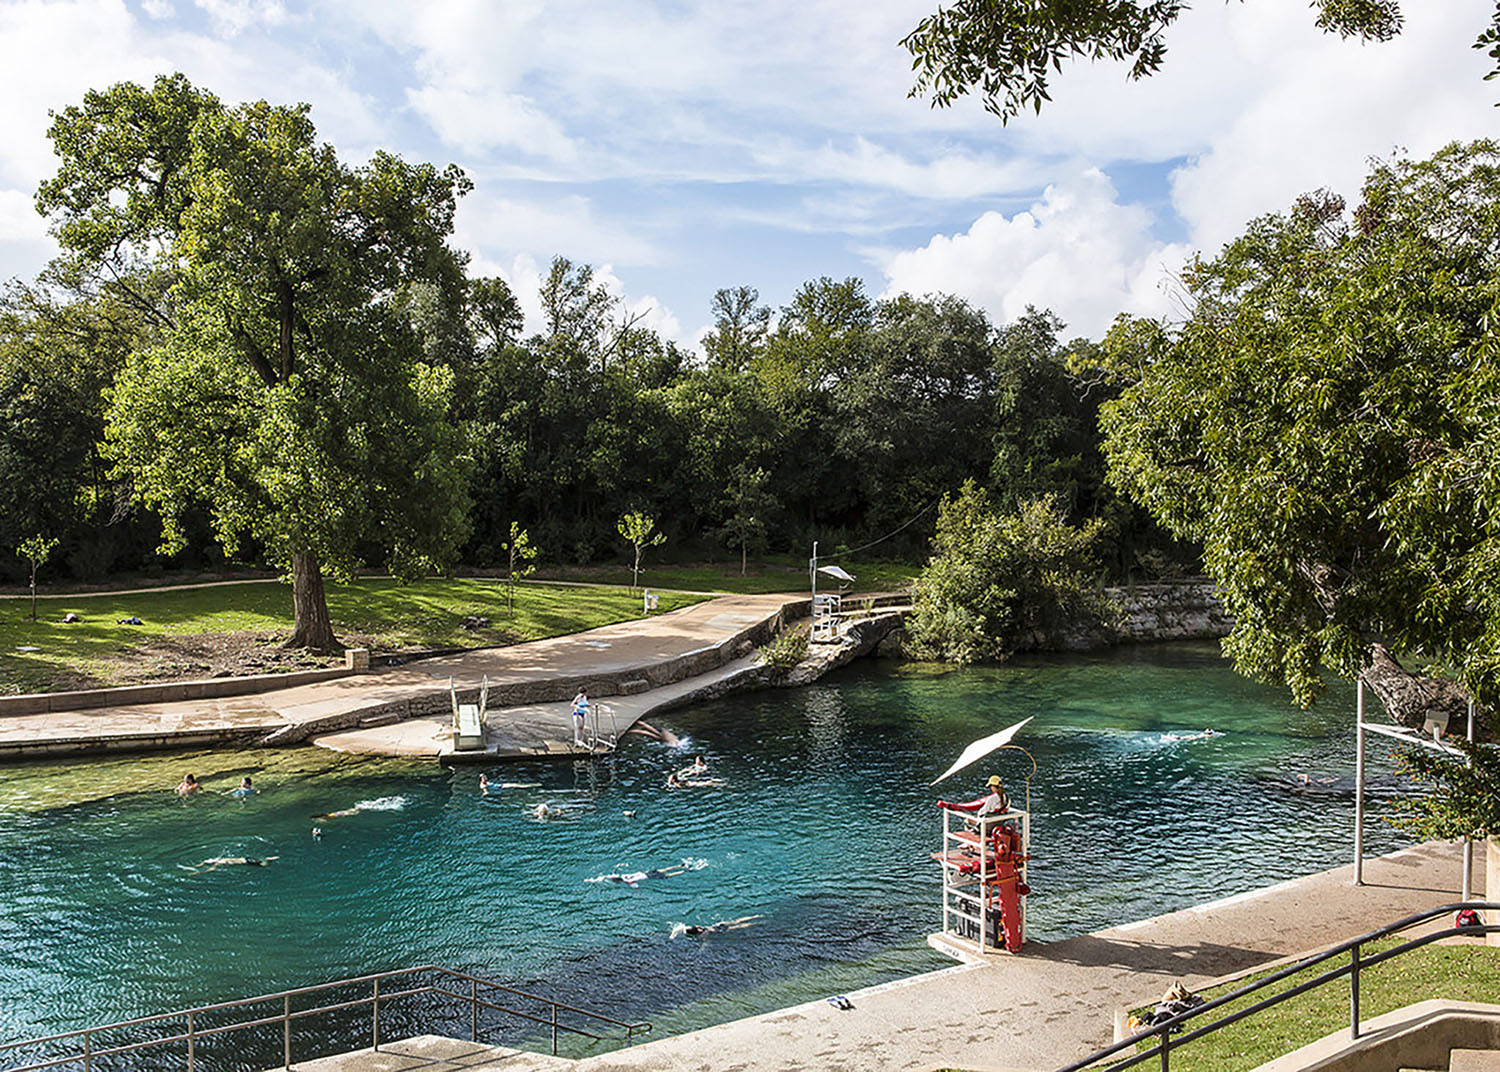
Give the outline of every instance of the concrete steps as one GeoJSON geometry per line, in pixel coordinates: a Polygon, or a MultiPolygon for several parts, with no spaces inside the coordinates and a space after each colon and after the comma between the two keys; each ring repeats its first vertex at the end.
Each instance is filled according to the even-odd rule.
{"type": "MultiPolygon", "coordinates": [[[[1500,1072],[1500,1050],[1488,1050],[1455,1048],[1450,1051],[1450,1056],[1446,1072],[1500,1072]]],[[[1398,1072],[1444,1072],[1443,1069],[1416,1068],[1403,1066],[1398,1072]]]]}

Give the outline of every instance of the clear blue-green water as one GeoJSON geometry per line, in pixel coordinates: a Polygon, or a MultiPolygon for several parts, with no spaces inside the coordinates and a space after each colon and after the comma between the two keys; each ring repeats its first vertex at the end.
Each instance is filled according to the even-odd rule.
{"type": "MultiPolygon", "coordinates": [[[[1279,692],[1236,677],[1212,646],[1164,645],[947,673],[870,662],[807,688],[742,695],[653,717],[682,737],[677,748],[632,736],[616,757],[592,765],[510,764],[487,771],[493,780],[540,785],[479,796],[476,769],[440,770],[432,765],[307,759],[295,770],[255,752],[129,761],[149,788],[92,793],[85,764],[0,767],[0,1041],[424,962],[466,969],[628,1019],[652,1019],[660,1036],[947,965],[923,943],[938,922],[939,874],[930,859],[941,827],[935,799],[977,797],[985,774],[1000,772],[1019,801],[1026,759],[1010,750],[935,789],[928,785],[969,741],[1031,714],[1020,740],[1035,756],[1031,938],[1052,939],[1115,925],[1347,862],[1353,799],[1340,786],[1309,796],[1296,776],[1346,777],[1352,769],[1352,696],[1337,690],[1313,713],[1294,709],[1279,692]],[[668,792],[663,779],[701,751],[725,787],[668,792]],[[674,922],[703,924],[755,914],[756,927],[700,939],[669,937],[674,922]],[[632,887],[593,878],[686,862],[694,869],[632,887]],[[183,868],[215,856],[278,857],[268,865],[193,873],[183,868]],[[169,791],[189,764],[211,790],[184,802],[169,791]],[[243,801],[220,793],[258,769],[259,794],[243,801]],[[562,818],[539,821],[528,812],[542,801],[564,810],[562,818]],[[314,822],[311,815],[363,805],[356,814],[314,822]],[[1177,741],[1171,737],[1212,727],[1223,736],[1177,741]]],[[[278,1058],[244,1042],[226,1067],[263,1067],[278,1058]]],[[[1377,824],[1370,851],[1388,851],[1402,842],[1377,824]]]]}

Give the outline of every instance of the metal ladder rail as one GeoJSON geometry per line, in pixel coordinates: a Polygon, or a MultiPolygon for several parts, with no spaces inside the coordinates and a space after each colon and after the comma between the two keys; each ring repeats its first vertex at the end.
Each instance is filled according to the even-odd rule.
{"type": "Polygon", "coordinates": [[[340,979],[330,982],[124,1020],[88,1028],[0,1044],[0,1061],[9,1052],[72,1040],[81,1040],[81,1050],[31,1063],[4,1065],[6,1072],[33,1072],[78,1063],[88,1072],[96,1059],[187,1042],[186,1068],[196,1072],[196,1040],[267,1025],[282,1024],[284,1067],[291,1068],[291,1024],[297,1020],[334,1011],[369,1006],[372,1014],[371,1043],[376,1050],[380,1043],[380,1004],[429,993],[471,1004],[471,1036],[478,1041],[478,1010],[482,1007],[551,1028],[552,1053],[556,1055],[559,1031],[598,1040],[608,1037],[560,1021],[560,1010],[625,1029],[625,1042],[633,1041],[636,1034],[651,1031],[651,1023],[627,1021],[435,964],[340,979]],[[138,1042],[99,1047],[95,1043],[98,1035],[131,1027],[161,1024],[186,1017],[186,1029],[138,1042]],[[291,1006],[292,998],[365,983],[372,984],[371,995],[295,1010],[291,1006]],[[200,1029],[196,1023],[206,1014],[280,1001],[281,1012],[200,1029]],[[425,974],[469,982],[468,994],[430,983],[382,993],[380,981],[425,974]],[[545,1018],[479,998],[480,987],[519,997],[549,1008],[545,1018]]]}
{"type": "Polygon", "coordinates": [[[1500,912],[1500,903],[1469,901],[1443,905],[1407,917],[1313,955],[1129,1037],[1061,1068],[1056,1072],[1079,1072],[1157,1036],[1160,1040],[1150,1048],[1100,1068],[1113,1072],[1159,1057],[1162,1072],[1169,1072],[1169,1053],[1194,1040],[1210,1034],[1286,1000],[1348,976],[1350,983],[1350,1038],[1360,1038],[1359,972],[1446,937],[1500,933],[1500,924],[1450,928],[1434,931],[1369,957],[1361,957],[1360,947],[1425,922],[1466,909],[1500,912]],[[1350,956],[1349,962],[1172,1039],[1171,1034],[1190,1020],[1346,953],[1350,956]]]}

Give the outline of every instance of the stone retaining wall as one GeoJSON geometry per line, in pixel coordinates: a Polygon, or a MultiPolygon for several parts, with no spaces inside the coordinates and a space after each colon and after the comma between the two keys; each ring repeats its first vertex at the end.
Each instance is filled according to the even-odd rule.
{"type": "Polygon", "coordinates": [[[346,677],[356,672],[343,667],[326,669],[130,686],[104,689],[18,695],[0,697],[0,717],[129,705],[218,698],[267,692],[346,677]]]}
{"type": "Polygon", "coordinates": [[[1219,597],[1214,582],[1206,579],[1195,579],[1190,581],[1105,588],[1105,597],[1119,615],[1113,623],[1114,643],[1132,643],[1192,639],[1212,639],[1227,636],[1233,624],[1219,597]]]}

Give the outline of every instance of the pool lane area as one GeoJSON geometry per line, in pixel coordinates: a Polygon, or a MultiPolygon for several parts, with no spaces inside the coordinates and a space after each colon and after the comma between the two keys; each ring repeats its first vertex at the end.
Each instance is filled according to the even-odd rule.
{"type": "MultiPolygon", "coordinates": [[[[1020,798],[1022,762],[1011,752],[935,788],[928,785],[970,740],[1029,715],[1036,717],[1019,740],[1036,758],[1029,937],[1056,942],[1333,867],[1347,858],[1353,799],[1335,781],[1352,767],[1352,704],[1338,691],[1316,712],[1297,711],[1278,692],[1236,677],[1211,645],[1161,645],[964,671],[867,661],[806,688],[752,693],[666,712],[654,720],[676,734],[677,745],[632,738],[611,758],[574,764],[527,762],[445,771],[426,763],[357,759],[311,749],[112,759],[106,764],[11,764],[0,773],[0,1038],[5,1040],[419,963],[456,967],[678,1034],[950,966],[924,940],[937,926],[940,877],[931,859],[941,824],[934,800],[975,797],[992,768],[1020,798]],[[718,785],[668,791],[665,777],[701,753],[718,785]],[[673,929],[752,916],[751,926],[692,938],[673,929]],[[207,788],[186,802],[170,792],[190,764],[207,788]],[[261,792],[245,799],[224,795],[248,772],[261,792]],[[270,860],[267,866],[203,866],[214,858],[270,860]],[[1336,780],[1314,794],[1297,777],[1336,780]],[[610,877],[664,871],[633,885],[610,877]]],[[[1405,841],[1372,823],[1370,851],[1393,851],[1405,841]]],[[[238,1068],[272,1065],[252,1052],[238,1068]]]]}

